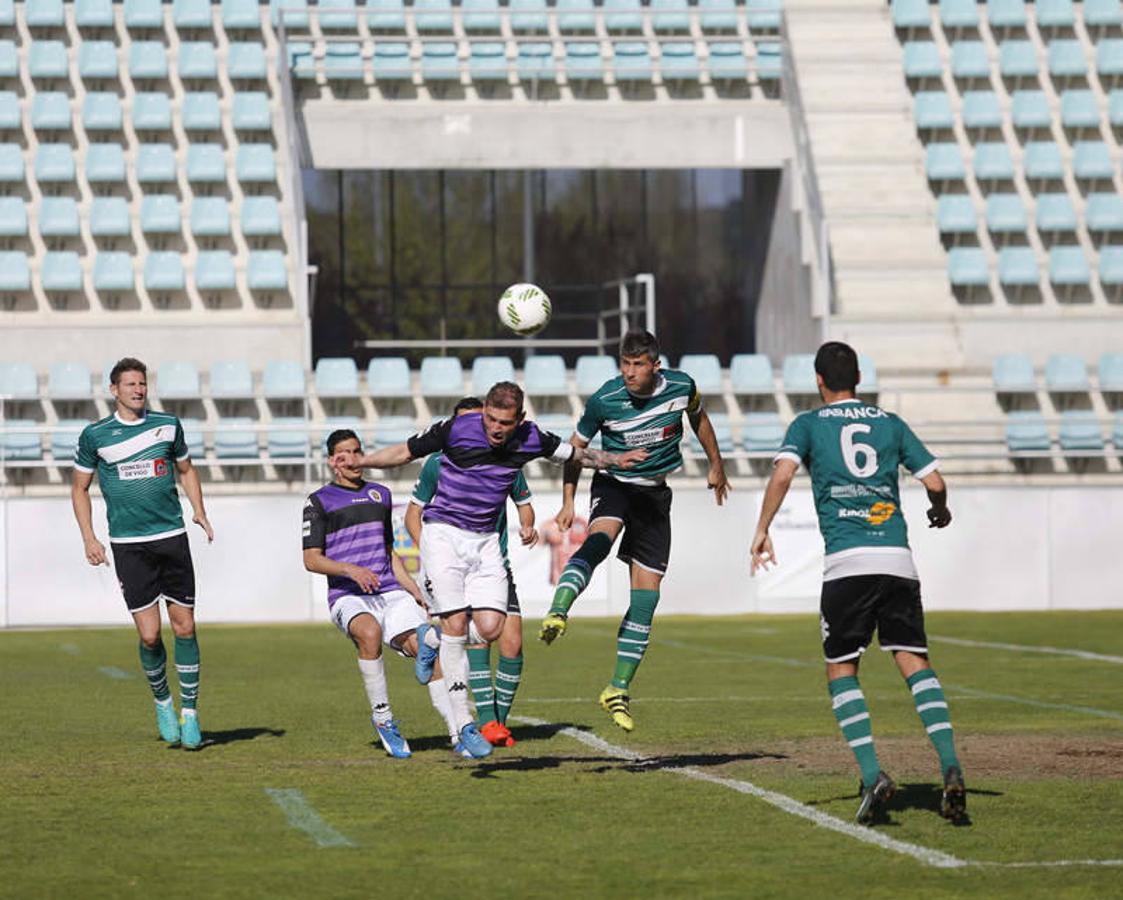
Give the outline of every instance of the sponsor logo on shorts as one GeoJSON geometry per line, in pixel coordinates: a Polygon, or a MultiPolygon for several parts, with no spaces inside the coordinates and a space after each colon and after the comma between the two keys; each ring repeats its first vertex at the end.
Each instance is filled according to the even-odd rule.
{"type": "Polygon", "coordinates": [[[144,460],[118,464],[117,471],[119,479],[123,481],[167,476],[168,470],[166,460],[162,459],[144,460]]]}
{"type": "Polygon", "coordinates": [[[876,502],[870,508],[860,509],[843,508],[838,510],[837,519],[851,519],[855,518],[867,520],[870,525],[881,525],[890,519],[895,514],[897,507],[893,502],[876,502]]]}

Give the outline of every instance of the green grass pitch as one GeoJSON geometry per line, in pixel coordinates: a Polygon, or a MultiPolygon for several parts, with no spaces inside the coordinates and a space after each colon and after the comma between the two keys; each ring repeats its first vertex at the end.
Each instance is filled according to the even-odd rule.
{"type": "Polygon", "coordinates": [[[886,655],[871,650],[861,672],[883,765],[903,787],[874,831],[894,846],[863,843],[849,826],[835,831],[736,788],[744,783],[797,800],[801,809],[850,824],[856,805],[857,770],[831,715],[819,655],[817,622],[811,616],[657,619],[650,651],[633,687],[634,734],[619,732],[594,702],[612,670],[615,622],[574,619],[567,635],[549,649],[532,639],[537,623],[527,622],[526,673],[512,714],[548,724],[514,724],[518,745],[478,762],[453,758],[443,728],[406,660],[389,659],[391,698],[415,756],[392,761],[375,745],[352,647],[329,626],[202,626],[201,722],[210,743],[194,754],[160,745],[131,629],[0,632],[0,767],[0,897],[564,897],[1045,896],[1103,897],[1118,894],[1123,856],[1123,612],[1034,614],[933,614],[928,617],[934,667],[945,684],[969,790],[970,825],[957,827],[938,817],[937,763],[904,687],[886,655]],[[1112,659],[964,645],[940,638],[1089,651],[1112,659]]]}

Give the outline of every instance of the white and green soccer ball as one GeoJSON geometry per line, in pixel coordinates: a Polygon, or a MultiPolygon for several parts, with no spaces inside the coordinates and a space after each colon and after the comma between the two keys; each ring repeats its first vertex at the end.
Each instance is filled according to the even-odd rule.
{"type": "Polygon", "coordinates": [[[509,287],[503,292],[498,305],[498,317],[502,324],[522,337],[537,334],[549,324],[552,313],[552,306],[548,295],[536,285],[527,283],[519,283],[509,287]]]}

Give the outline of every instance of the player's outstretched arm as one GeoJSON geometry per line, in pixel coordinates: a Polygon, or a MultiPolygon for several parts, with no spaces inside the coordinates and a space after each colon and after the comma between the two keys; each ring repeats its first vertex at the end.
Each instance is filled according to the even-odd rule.
{"type": "Polygon", "coordinates": [[[179,460],[177,464],[181,484],[193,509],[193,521],[203,529],[209,542],[213,542],[214,536],[213,530],[205,511],[201,485],[197,470],[193,465],[190,459],[179,460]]]}
{"type": "Polygon", "coordinates": [[[403,465],[414,459],[406,443],[400,443],[372,452],[365,453],[359,460],[358,465],[363,468],[389,469],[403,465]]]}
{"type": "Polygon", "coordinates": [[[799,465],[788,459],[779,459],[774,464],[773,471],[766,489],[756,529],[750,546],[751,562],[751,574],[755,575],[758,569],[767,569],[769,565],[776,565],[777,561],[768,531],[775,516],[781,507],[799,465]]]}
{"type": "Polygon", "coordinates": [[[583,467],[597,469],[615,468],[628,469],[647,458],[648,452],[643,449],[632,450],[621,453],[613,453],[589,447],[578,447],[574,444],[574,452],[571,459],[583,467]]]}
{"type": "Polygon", "coordinates": [[[320,547],[303,549],[303,562],[306,570],[314,573],[328,576],[345,577],[355,582],[365,593],[372,593],[376,591],[379,585],[379,578],[375,572],[360,566],[331,559],[326,556],[320,547]]]}
{"type": "Polygon", "coordinates": [[[75,469],[72,476],[71,495],[73,511],[81,533],[86,559],[92,565],[108,564],[104,545],[96,538],[92,521],[92,507],[89,490],[93,477],[92,472],[85,472],[75,469]]]}
{"type": "Polygon", "coordinates": [[[926,489],[931,506],[927,512],[930,527],[943,528],[950,524],[952,517],[950,510],[947,505],[947,490],[946,483],[938,471],[933,471],[920,480],[926,489]]]}
{"type": "Polygon", "coordinates": [[[715,432],[712,423],[704,409],[699,409],[688,417],[709,462],[709,469],[707,481],[708,488],[714,491],[717,504],[722,505],[730,489],[715,432]]]}
{"type": "Polygon", "coordinates": [[[539,539],[539,534],[535,527],[536,515],[532,503],[527,502],[517,505],[520,527],[520,539],[523,545],[529,547],[536,545],[539,539]]]}
{"type": "Polygon", "coordinates": [[[427,608],[421,589],[409,573],[404,563],[397,553],[391,553],[391,565],[394,576],[405,591],[409,593],[420,606],[427,608]]]}
{"type": "MultiPolygon", "coordinates": [[[[582,467],[580,463],[572,458],[564,464],[563,474],[562,507],[555,519],[558,528],[562,531],[566,531],[571,527],[574,517],[574,501],[582,467]]],[[[584,448],[588,447],[588,442],[575,432],[569,442],[576,448],[584,448]]]]}

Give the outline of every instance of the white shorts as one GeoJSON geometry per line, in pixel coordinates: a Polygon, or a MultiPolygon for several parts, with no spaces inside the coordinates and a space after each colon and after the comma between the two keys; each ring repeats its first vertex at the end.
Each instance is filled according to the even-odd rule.
{"type": "Polygon", "coordinates": [[[426,574],[432,596],[432,611],[439,616],[467,609],[487,609],[506,614],[508,599],[508,578],[501,554],[497,533],[482,534],[468,531],[441,522],[426,522],[422,529],[420,548],[421,564],[426,574]]]}
{"type": "Polygon", "coordinates": [[[336,600],[331,610],[332,621],[343,634],[350,637],[349,628],[350,621],[356,616],[365,613],[372,615],[381,627],[384,643],[396,649],[391,640],[415,630],[427,621],[425,613],[410,594],[403,590],[393,590],[388,592],[365,595],[345,595],[336,600]]]}

